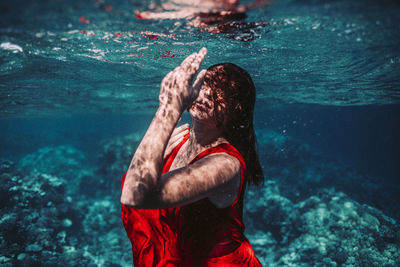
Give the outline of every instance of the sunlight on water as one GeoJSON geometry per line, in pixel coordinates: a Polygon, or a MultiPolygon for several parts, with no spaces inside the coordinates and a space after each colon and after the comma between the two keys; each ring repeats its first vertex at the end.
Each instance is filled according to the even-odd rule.
{"type": "Polygon", "coordinates": [[[78,4],[60,1],[56,4],[32,3],[23,7],[10,6],[7,19],[0,26],[1,114],[5,116],[77,112],[95,113],[107,111],[126,112],[141,110],[150,110],[156,106],[156,98],[161,78],[189,54],[206,45],[209,51],[203,67],[220,62],[234,62],[246,68],[253,76],[258,89],[258,100],[267,103],[309,103],[327,105],[359,105],[399,103],[400,96],[399,89],[400,57],[398,36],[400,16],[390,11],[391,3],[349,3],[345,1],[330,3],[304,3],[300,1],[277,1],[264,8],[251,10],[246,21],[261,23],[258,27],[221,34],[203,32],[180,19],[159,21],[135,19],[134,10],[146,8],[139,4],[109,2],[109,6],[99,6],[89,1],[78,4]],[[15,17],[16,13],[25,15],[23,19],[15,17]],[[249,35],[253,41],[243,42],[249,35]]]}

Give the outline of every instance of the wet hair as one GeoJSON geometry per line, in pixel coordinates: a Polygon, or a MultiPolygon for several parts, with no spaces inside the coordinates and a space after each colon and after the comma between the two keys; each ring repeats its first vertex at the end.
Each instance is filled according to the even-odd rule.
{"type": "Polygon", "coordinates": [[[223,127],[223,133],[228,142],[236,148],[240,152],[244,159],[246,164],[246,175],[248,184],[258,185],[263,183],[264,179],[263,173],[256,149],[256,138],[253,123],[253,115],[256,93],[254,84],[248,72],[234,64],[230,63],[220,63],[212,66],[208,68],[205,77],[205,83],[212,88],[214,104],[214,117],[218,127],[223,127]]]}

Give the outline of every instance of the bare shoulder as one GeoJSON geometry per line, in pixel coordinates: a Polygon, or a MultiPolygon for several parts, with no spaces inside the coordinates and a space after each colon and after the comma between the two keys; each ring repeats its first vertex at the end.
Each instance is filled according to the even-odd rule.
{"type": "Polygon", "coordinates": [[[219,186],[209,195],[209,199],[216,207],[220,208],[224,208],[229,206],[233,204],[236,199],[240,189],[241,177],[241,170],[240,161],[235,157],[226,153],[222,152],[223,153],[213,154],[209,156],[214,156],[216,161],[221,165],[222,171],[227,168],[227,172],[228,177],[225,178],[223,183],[219,186]]]}
{"type": "Polygon", "coordinates": [[[236,171],[240,170],[240,161],[235,157],[224,152],[217,152],[219,153],[214,153],[210,154],[195,162],[193,165],[199,164],[199,165],[203,164],[208,165],[214,165],[218,168],[231,168],[236,171]]]}

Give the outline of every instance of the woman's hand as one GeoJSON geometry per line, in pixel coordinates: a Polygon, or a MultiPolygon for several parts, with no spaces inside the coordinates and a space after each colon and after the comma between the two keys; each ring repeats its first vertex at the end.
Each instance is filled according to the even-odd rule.
{"type": "Polygon", "coordinates": [[[181,112],[188,108],[196,98],[197,98],[205,76],[206,70],[202,70],[197,76],[196,80],[193,85],[193,79],[201,64],[207,52],[206,48],[202,48],[198,53],[194,53],[189,56],[176,68],[165,76],[161,84],[161,88],[159,96],[160,105],[164,105],[170,108],[174,108],[181,112]]]}
{"type": "Polygon", "coordinates": [[[164,154],[164,158],[171,153],[174,148],[178,145],[189,132],[189,124],[186,123],[174,129],[173,133],[172,133],[165,151],[164,154]]]}

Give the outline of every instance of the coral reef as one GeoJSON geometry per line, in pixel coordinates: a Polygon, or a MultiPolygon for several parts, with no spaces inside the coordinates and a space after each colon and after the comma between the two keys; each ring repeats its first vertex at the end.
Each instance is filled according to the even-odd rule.
{"type": "Polygon", "coordinates": [[[73,205],[74,199],[65,195],[66,183],[64,179],[48,174],[35,171],[26,175],[15,174],[10,168],[9,172],[3,172],[0,177],[0,190],[2,197],[1,205],[2,215],[0,222],[0,244],[2,255],[0,266],[57,266],[86,265],[91,262],[82,255],[82,250],[78,247],[85,242],[87,237],[81,235],[83,214],[73,205]]]}
{"type": "MultiPolygon", "coordinates": [[[[134,153],[140,141],[142,136],[137,133],[132,134],[120,137],[116,137],[111,139],[102,140],[100,145],[104,148],[98,157],[97,172],[96,172],[103,182],[103,187],[108,190],[112,190],[114,192],[118,192],[118,200],[119,198],[119,192],[121,184],[121,180],[128,167],[134,153]]],[[[96,190],[100,186],[95,185],[96,190]]]]}
{"type": "Polygon", "coordinates": [[[278,133],[268,129],[259,129],[257,133],[259,144],[259,154],[263,167],[265,177],[276,181],[280,189],[281,194],[291,200],[297,202],[319,193],[322,189],[329,188],[333,188],[337,191],[342,191],[358,202],[370,205],[382,210],[386,214],[398,220],[400,219],[400,210],[397,205],[400,201],[400,197],[398,193],[399,187],[386,183],[379,177],[373,177],[361,174],[352,168],[343,163],[336,160],[326,158],[317,151],[306,144],[289,136],[278,133]]]}
{"type": "Polygon", "coordinates": [[[93,177],[93,168],[88,164],[87,159],[83,152],[72,146],[64,145],[42,148],[33,153],[27,155],[18,161],[16,165],[16,169],[20,175],[30,175],[32,172],[37,174],[42,173],[56,176],[64,182],[67,195],[72,195],[78,192],[79,183],[83,178],[88,179],[88,177],[93,177]]]}
{"type": "MultiPolygon", "coordinates": [[[[56,146],[43,148],[22,158],[17,164],[3,159],[0,165],[1,172],[0,181],[1,208],[3,216],[0,221],[0,245],[1,249],[0,266],[127,266],[132,262],[129,240],[126,239],[120,218],[119,202],[114,199],[120,193],[102,190],[101,183],[96,183],[98,178],[86,163],[86,158],[81,151],[73,147],[67,146],[56,146]],[[99,191],[100,198],[93,198],[92,191],[99,191]]],[[[116,179],[120,183],[120,177],[116,179]]]]}
{"type": "MultiPolygon", "coordinates": [[[[323,158],[309,147],[289,137],[267,130],[261,130],[258,134],[260,156],[267,180],[263,186],[256,188],[250,187],[246,193],[245,214],[246,234],[263,266],[400,266],[400,228],[394,217],[387,214],[398,214],[395,194],[389,190],[384,195],[377,192],[385,187],[337,162],[323,158]],[[375,195],[380,195],[380,199],[371,199],[375,195]],[[387,207],[378,208],[380,204],[387,207]]],[[[68,146],[45,147],[24,157],[17,163],[0,159],[0,195],[2,216],[0,220],[0,266],[128,266],[132,264],[131,246],[123,228],[120,216],[119,196],[121,179],[140,140],[139,133],[122,137],[117,137],[101,141],[102,150],[98,157],[98,163],[94,166],[89,165],[83,152],[74,147],[68,146]]]]}
{"type": "Polygon", "coordinates": [[[245,216],[247,228],[247,234],[256,253],[265,266],[400,266],[400,228],[396,221],[388,217],[378,210],[367,205],[362,205],[351,199],[344,193],[335,191],[334,189],[324,190],[317,196],[312,196],[298,203],[294,203],[280,194],[276,181],[268,181],[262,189],[248,191],[246,198],[245,216]]]}

